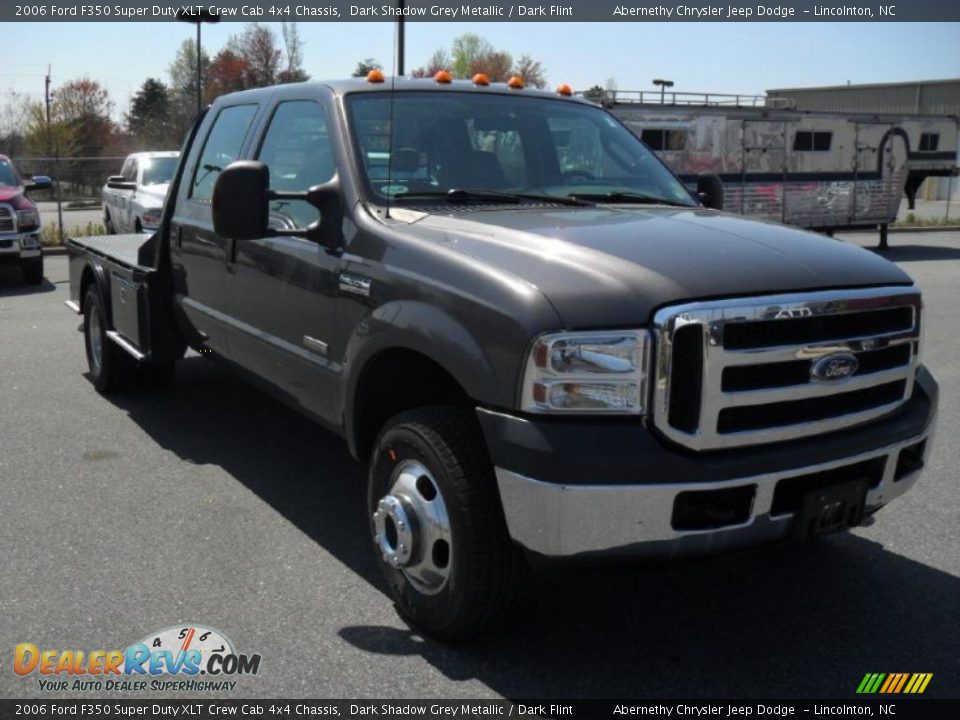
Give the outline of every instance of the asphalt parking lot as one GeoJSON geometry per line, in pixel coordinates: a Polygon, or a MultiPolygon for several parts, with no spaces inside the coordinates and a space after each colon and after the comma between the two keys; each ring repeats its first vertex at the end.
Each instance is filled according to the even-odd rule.
{"type": "MultiPolygon", "coordinates": [[[[11,671],[13,647],[26,641],[50,649],[120,649],[159,629],[191,622],[222,630],[240,652],[262,654],[260,674],[239,679],[236,697],[397,698],[850,697],[866,672],[933,672],[927,697],[960,697],[957,643],[960,633],[960,364],[956,355],[960,323],[960,232],[891,234],[890,258],[906,269],[926,292],[926,361],[941,383],[940,429],[926,473],[913,491],[879,513],[874,524],[806,546],[785,545],[681,562],[615,566],[543,576],[527,611],[507,632],[460,649],[422,640],[404,625],[385,598],[366,535],[363,468],[348,456],[343,442],[197,355],[187,357],[172,388],[106,399],[88,381],[78,317],[63,307],[68,294],[66,258],[47,258],[47,281],[40,287],[21,286],[17,271],[0,270],[0,556],[5,577],[0,587],[0,697],[77,696],[39,691],[35,677],[20,678],[11,671]]],[[[873,236],[846,236],[849,241],[872,245],[873,236]]]]}

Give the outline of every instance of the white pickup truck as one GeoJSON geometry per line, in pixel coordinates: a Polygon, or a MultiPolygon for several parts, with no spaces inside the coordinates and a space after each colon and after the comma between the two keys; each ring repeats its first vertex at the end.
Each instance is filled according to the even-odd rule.
{"type": "Polygon", "coordinates": [[[160,212],[179,159],[179,151],[136,152],[126,158],[119,175],[110,176],[102,191],[104,224],[108,234],[141,233],[153,233],[159,224],[160,212]]]}

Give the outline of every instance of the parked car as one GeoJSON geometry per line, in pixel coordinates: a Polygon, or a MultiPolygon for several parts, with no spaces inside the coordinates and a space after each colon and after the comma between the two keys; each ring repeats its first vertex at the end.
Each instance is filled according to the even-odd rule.
{"type": "Polygon", "coordinates": [[[41,240],[41,218],[36,204],[25,195],[27,191],[51,188],[52,180],[45,176],[33,176],[29,182],[23,182],[9,158],[0,154],[0,265],[15,265],[21,268],[25,283],[40,284],[43,278],[43,254],[41,240]]]}
{"type": "MultiPolygon", "coordinates": [[[[82,314],[90,379],[105,394],[144,380],[168,382],[187,345],[218,359],[346,439],[353,456],[368,463],[366,534],[400,613],[423,632],[450,641],[488,630],[508,615],[529,556],[581,560],[624,555],[712,552],[790,537],[806,540],[857,525],[915,485],[928,455],[937,407],[938,386],[921,362],[922,294],[903,270],[874,253],[810,232],[724,213],[720,178],[701,175],[694,195],[644,144],[606,110],[570,96],[567,86],[552,92],[435,78],[385,85],[378,71],[364,80],[286,85],[221,96],[192,128],[156,232],[149,237],[91,237],[70,240],[70,308],[82,314]]],[[[211,429],[224,443],[237,442],[227,428],[211,429]]]]}
{"type": "Polygon", "coordinates": [[[158,227],[160,213],[172,178],[177,166],[179,152],[175,151],[133,153],[125,159],[120,174],[109,178],[102,191],[105,226],[109,234],[154,232],[158,227]]]}

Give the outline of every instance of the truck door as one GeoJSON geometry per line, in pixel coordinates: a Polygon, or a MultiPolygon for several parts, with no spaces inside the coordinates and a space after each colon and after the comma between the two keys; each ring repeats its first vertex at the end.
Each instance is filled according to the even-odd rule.
{"type": "MultiPolygon", "coordinates": [[[[339,366],[335,359],[342,356],[342,348],[336,347],[336,311],[338,255],[307,239],[292,237],[273,237],[232,242],[228,244],[226,292],[231,324],[230,346],[233,360],[296,400],[310,413],[334,421],[334,390],[339,366]]],[[[260,146],[252,156],[269,166],[271,190],[302,191],[331,179],[335,172],[327,110],[316,100],[287,96],[273,107],[260,146]]],[[[319,211],[304,201],[283,200],[270,204],[270,225],[277,229],[303,229],[320,218],[319,211]]]]}
{"type": "Polygon", "coordinates": [[[222,107],[211,123],[209,117],[191,148],[185,174],[181,181],[171,228],[170,240],[176,305],[186,315],[188,339],[193,345],[200,345],[228,357],[225,286],[225,241],[213,231],[211,200],[215,182],[223,168],[241,156],[249,130],[259,108],[255,103],[222,107]]]}
{"type": "MultiPolygon", "coordinates": [[[[136,190],[112,190],[116,195],[114,210],[115,214],[111,217],[118,233],[130,233],[135,232],[130,222],[130,207],[136,190]]],[[[122,178],[128,182],[136,182],[138,171],[138,162],[136,157],[130,156],[125,162],[121,171],[122,178]]]]}

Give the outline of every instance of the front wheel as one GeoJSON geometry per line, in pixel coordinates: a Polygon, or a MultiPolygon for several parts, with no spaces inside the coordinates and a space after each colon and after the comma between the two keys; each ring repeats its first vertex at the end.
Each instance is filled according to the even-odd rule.
{"type": "Polygon", "coordinates": [[[405,412],[394,417],[380,434],[371,464],[368,491],[368,508],[375,553],[400,614],[426,635],[445,641],[462,640],[494,629],[508,618],[519,592],[524,559],[509,538],[491,466],[476,420],[470,411],[458,408],[436,407],[405,412]]]}

